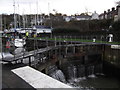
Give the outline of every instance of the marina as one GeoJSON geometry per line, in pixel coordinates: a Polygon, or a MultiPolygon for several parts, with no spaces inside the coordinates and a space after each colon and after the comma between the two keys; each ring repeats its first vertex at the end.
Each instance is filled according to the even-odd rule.
{"type": "MultiPolygon", "coordinates": [[[[112,5],[111,9],[105,10],[104,3],[106,3],[102,1],[98,2],[92,1],[85,1],[80,0],[78,1],[70,0],[69,2],[65,0],[58,1],[50,0],[48,3],[48,0],[43,1],[37,0],[17,0],[9,1],[5,0],[0,2],[0,12],[1,10],[0,17],[0,90],[7,90],[12,89],[16,90],[20,89],[22,90],[26,89],[33,90],[39,90],[46,89],[50,90],[57,89],[85,90],[120,90],[120,29],[120,1],[114,1],[115,8],[112,5]],[[102,10],[104,7],[104,11],[98,14],[98,12],[102,10]],[[91,2],[96,4],[89,6],[87,4],[91,5],[91,2]],[[100,10],[96,12],[98,5],[100,10]],[[47,13],[44,11],[47,7],[47,13]],[[9,9],[9,13],[5,12],[9,9]],[[67,11],[64,14],[63,11],[67,11]],[[84,6],[84,9],[81,7],[84,6]],[[90,7],[94,7],[93,9],[90,7]],[[82,12],[79,10],[83,10],[82,12]],[[71,13],[74,12],[74,14],[71,13]]],[[[107,4],[106,7],[111,4],[107,4]]]]}
{"type": "MultiPolygon", "coordinates": [[[[46,41],[44,40],[38,40],[37,43],[42,43],[47,47],[41,48],[36,49],[35,51],[33,46],[33,50],[28,51],[27,46],[23,48],[25,48],[26,48],[26,50],[22,50],[24,49],[22,48],[18,48],[18,52],[14,53],[13,55],[9,54],[8,55],[7,57],[3,58],[2,57],[3,67],[3,82],[7,83],[6,74],[9,72],[5,70],[7,69],[10,70],[17,68],[19,68],[25,66],[29,66],[33,68],[58,80],[75,88],[81,88],[86,87],[93,88],[107,88],[111,87],[108,85],[112,85],[114,86],[110,88],[119,88],[119,81],[115,81],[117,80],[114,78],[113,79],[111,78],[115,84],[109,83],[109,84],[102,87],[100,83],[99,82],[98,86],[91,86],[93,84],[91,81],[92,79],[89,82],[91,83],[90,87],[89,85],[85,84],[86,82],[86,80],[88,80],[91,78],[99,81],[99,79],[103,81],[108,79],[109,74],[106,78],[106,71],[104,71],[104,65],[106,61],[104,61],[104,56],[103,56],[105,53],[104,48],[105,50],[105,45],[103,44],[91,43],[71,44],[71,42],[67,42],[67,44],[63,42],[55,44],[55,42],[51,41],[48,42],[48,45],[54,44],[51,45],[55,45],[56,46],[47,46],[46,41]],[[78,82],[81,82],[80,87],[78,82]],[[9,69],[9,67],[14,67],[11,69],[9,69]],[[57,77],[61,78],[62,79],[58,79],[57,77]],[[88,86],[84,86],[84,84],[86,85],[88,86]],[[65,75],[64,77],[62,76],[65,75]],[[21,49],[21,53],[20,51],[21,49]],[[94,49],[94,53],[93,51],[94,49]]],[[[32,39],[26,42],[28,43],[33,40],[32,39]]],[[[14,87],[10,85],[9,87],[14,87]]],[[[50,86],[53,88],[55,87],[50,86]]],[[[13,84],[15,84],[14,81],[13,84]]],[[[3,86],[4,88],[4,83],[3,86]]]]}

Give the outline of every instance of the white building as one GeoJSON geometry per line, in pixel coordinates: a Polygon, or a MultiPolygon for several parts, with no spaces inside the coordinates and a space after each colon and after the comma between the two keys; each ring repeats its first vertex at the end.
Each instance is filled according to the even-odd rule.
{"type": "Polygon", "coordinates": [[[114,17],[114,21],[118,21],[118,15],[115,15],[114,17]]]}
{"type": "Polygon", "coordinates": [[[78,15],[80,16],[76,16],[75,18],[77,21],[84,20],[90,20],[91,17],[88,15],[78,15]]]}
{"type": "Polygon", "coordinates": [[[72,17],[68,16],[66,18],[65,16],[65,21],[68,22],[72,19],[70,18],[72,17]]]}
{"type": "Polygon", "coordinates": [[[97,19],[98,21],[99,17],[99,16],[96,12],[96,10],[92,15],[91,20],[97,19]]]}

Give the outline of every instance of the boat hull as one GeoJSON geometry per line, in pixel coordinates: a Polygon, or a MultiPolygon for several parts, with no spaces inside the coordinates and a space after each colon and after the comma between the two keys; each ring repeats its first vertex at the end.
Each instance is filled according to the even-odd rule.
{"type": "Polygon", "coordinates": [[[26,44],[25,40],[21,39],[15,39],[14,44],[16,47],[22,47],[26,44]]]}

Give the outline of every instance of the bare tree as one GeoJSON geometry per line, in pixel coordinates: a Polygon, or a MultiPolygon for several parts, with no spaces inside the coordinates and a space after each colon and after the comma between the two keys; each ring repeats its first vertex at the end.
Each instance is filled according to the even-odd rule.
{"type": "Polygon", "coordinates": [[[119,7],[120,5],[120,1],[117,1],[116,3],[119,7]]]}

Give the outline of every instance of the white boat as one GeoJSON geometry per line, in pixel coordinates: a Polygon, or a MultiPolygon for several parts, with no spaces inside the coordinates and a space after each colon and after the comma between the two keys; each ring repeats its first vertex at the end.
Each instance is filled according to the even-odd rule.
{"type": "Polygon", "coordinates": [[[25,48],[19,47],[21,48],[16,48],[14,51],[14,55],[20,54],[25,52],[25,48]]]}
{"type": "Polygon", "coordinates": [[[3,52],[2,54],[0,51],[0,60],[3,58],[10,58],[14,57],[11,53],[7,52],[3,52]]]}
{"type": "Polygon", "coordinates": [[[15,38],[14,43],[15,47],[23,47],[26,43],[25,39],[18,39],[20,38],[16,39],[15,38]]]}

